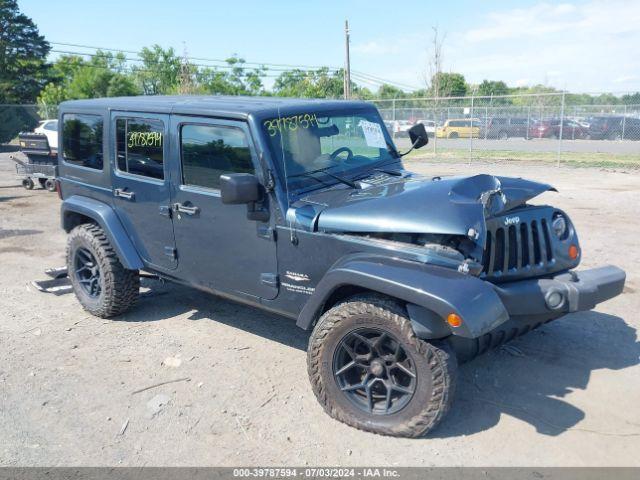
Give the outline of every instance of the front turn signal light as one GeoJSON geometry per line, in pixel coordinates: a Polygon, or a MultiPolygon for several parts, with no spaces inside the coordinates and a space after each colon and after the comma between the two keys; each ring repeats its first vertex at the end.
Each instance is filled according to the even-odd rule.
{"type": "Polygon", "coordinates": [[[569,248],[568,253],[570,258],[573,260],[577,259],[579,255],[579,250],[577,246],[572,244],[569,248]]]}
{"type": "Polygon", "coordinates": [[[450,313],[447,317],[447,322],[453,327],[458,327],[462,324],[462,320],[460,316],[454,313],[450,313]]]}

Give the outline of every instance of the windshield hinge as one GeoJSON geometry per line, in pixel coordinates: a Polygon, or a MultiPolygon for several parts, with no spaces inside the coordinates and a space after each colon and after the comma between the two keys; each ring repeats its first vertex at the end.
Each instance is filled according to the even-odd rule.
{"type": "Polygon", "coordinates": [[[267,192],[270,192],[274,190],[276,185],[275,180],[275,178],[272,170],[268,169],[266,172],[265,177],[266,177],[265,181],[265,185],[264,185],[267,192]]]}

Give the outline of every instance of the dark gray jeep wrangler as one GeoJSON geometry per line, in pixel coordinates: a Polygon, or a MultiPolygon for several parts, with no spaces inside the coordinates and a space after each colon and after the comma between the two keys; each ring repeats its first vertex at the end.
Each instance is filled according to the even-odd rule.
{"type": "MultiPolygon", "coordinates": [[[[565,212],[547,205],[531,205],[526,202],[553,187],[527,180],[486,175],[447,178],[418,176],[404,169],[401,157],[374,106],[361,102],[323,101],[228,97],[131,97],[65,102],[60,109],[59,191],[62,198],[62,226],[69,234],[67,258],[68,270],[76,295],[85,309],[100,317],[116,316],[130,309],[138,296],[140,270],[295,319],[297,327],[312,330],[308,351],[308,370],[314,394],[330,415],[350,425],[373,432],[412,437],[428,432],[443,418],[453,400],[457,364],[569,312],[586,310],[622,292],[626,274],[612,265],[576,273],[582,255],[574,227],[565,212]]],[[[429,141],[421,124],[408,132],[414,149],[429,141]]]]}

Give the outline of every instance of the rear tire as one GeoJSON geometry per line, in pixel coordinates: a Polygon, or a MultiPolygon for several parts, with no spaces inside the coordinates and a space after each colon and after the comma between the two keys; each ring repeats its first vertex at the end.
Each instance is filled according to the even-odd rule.
{"type": "Polygon", "coordinates": [[[83,308],[94,315],[103,318],[109,318],[123,313],[131,308],[138,298],[140,283],[138,271],[125,269],[103,231],[97,224],[84,224],[76,227],[69,233],[67,248],[67,270],[75,293],[83,308]]]}
{"type": "Polygon", "coordinates": [[[35,185],[32,179],[30,178],[26,178],[22,180],[22,185],[25,189],[30,190],[32,190],[33,189],[35,185]]]}
{"type": "Polygon", "coordinates": [[[498,134],[497,138],[500,140],[507,140],[509,137],[508,132],[504,131],[500,131],[498,134]]]}
{"type": "Polygon", "coordinates": [[[457,363],[455,355],[447,342],[426,342],[416,337],[404,308],[394,301],[377,295],[363,295],[353,297],[333,307],[320,318],[310,338],[307,360],[308,372],[314,393],[326,412],[332,417],[355,428],[380,434],[403,437],[420,437],[435,428],[449,410],[455,389],[457,363]]]}

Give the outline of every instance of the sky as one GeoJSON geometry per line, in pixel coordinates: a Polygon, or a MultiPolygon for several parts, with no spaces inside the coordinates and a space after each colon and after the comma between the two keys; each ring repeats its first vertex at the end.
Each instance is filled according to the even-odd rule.
{"type": "MultiPolygon", "coordinates": [[[[470,84],[486,80],[504,80],[510,87],[543,84],[576,92],[624,92],[640,90],[640,1],[629,0],[546,2],[518,0],[500,2],[491,0],[460,0],[452,1],[404,0],[398,2],[367,0],[278,1],[114,0],[91,1],[83,0],[18,0],[20,8],[35,21],[43,35],[51,42],[70,43],[137,51],[142,47],[157,43],[164,47],[173,47],[181,54],[186,47],[189,56],[223,59],[235,54],[250,62],[340,67],[344,64],[344,20],[349,19],[351,34],[351,62],[353,70],[416,88],[424,87],[434,26],[443,36],[443,70],[462,73],[470,84]]],[[[57,50],[79,50],[53,44],[57,50]]],[[[360,83],[374,89],[377,85],[360,83]]]]}

